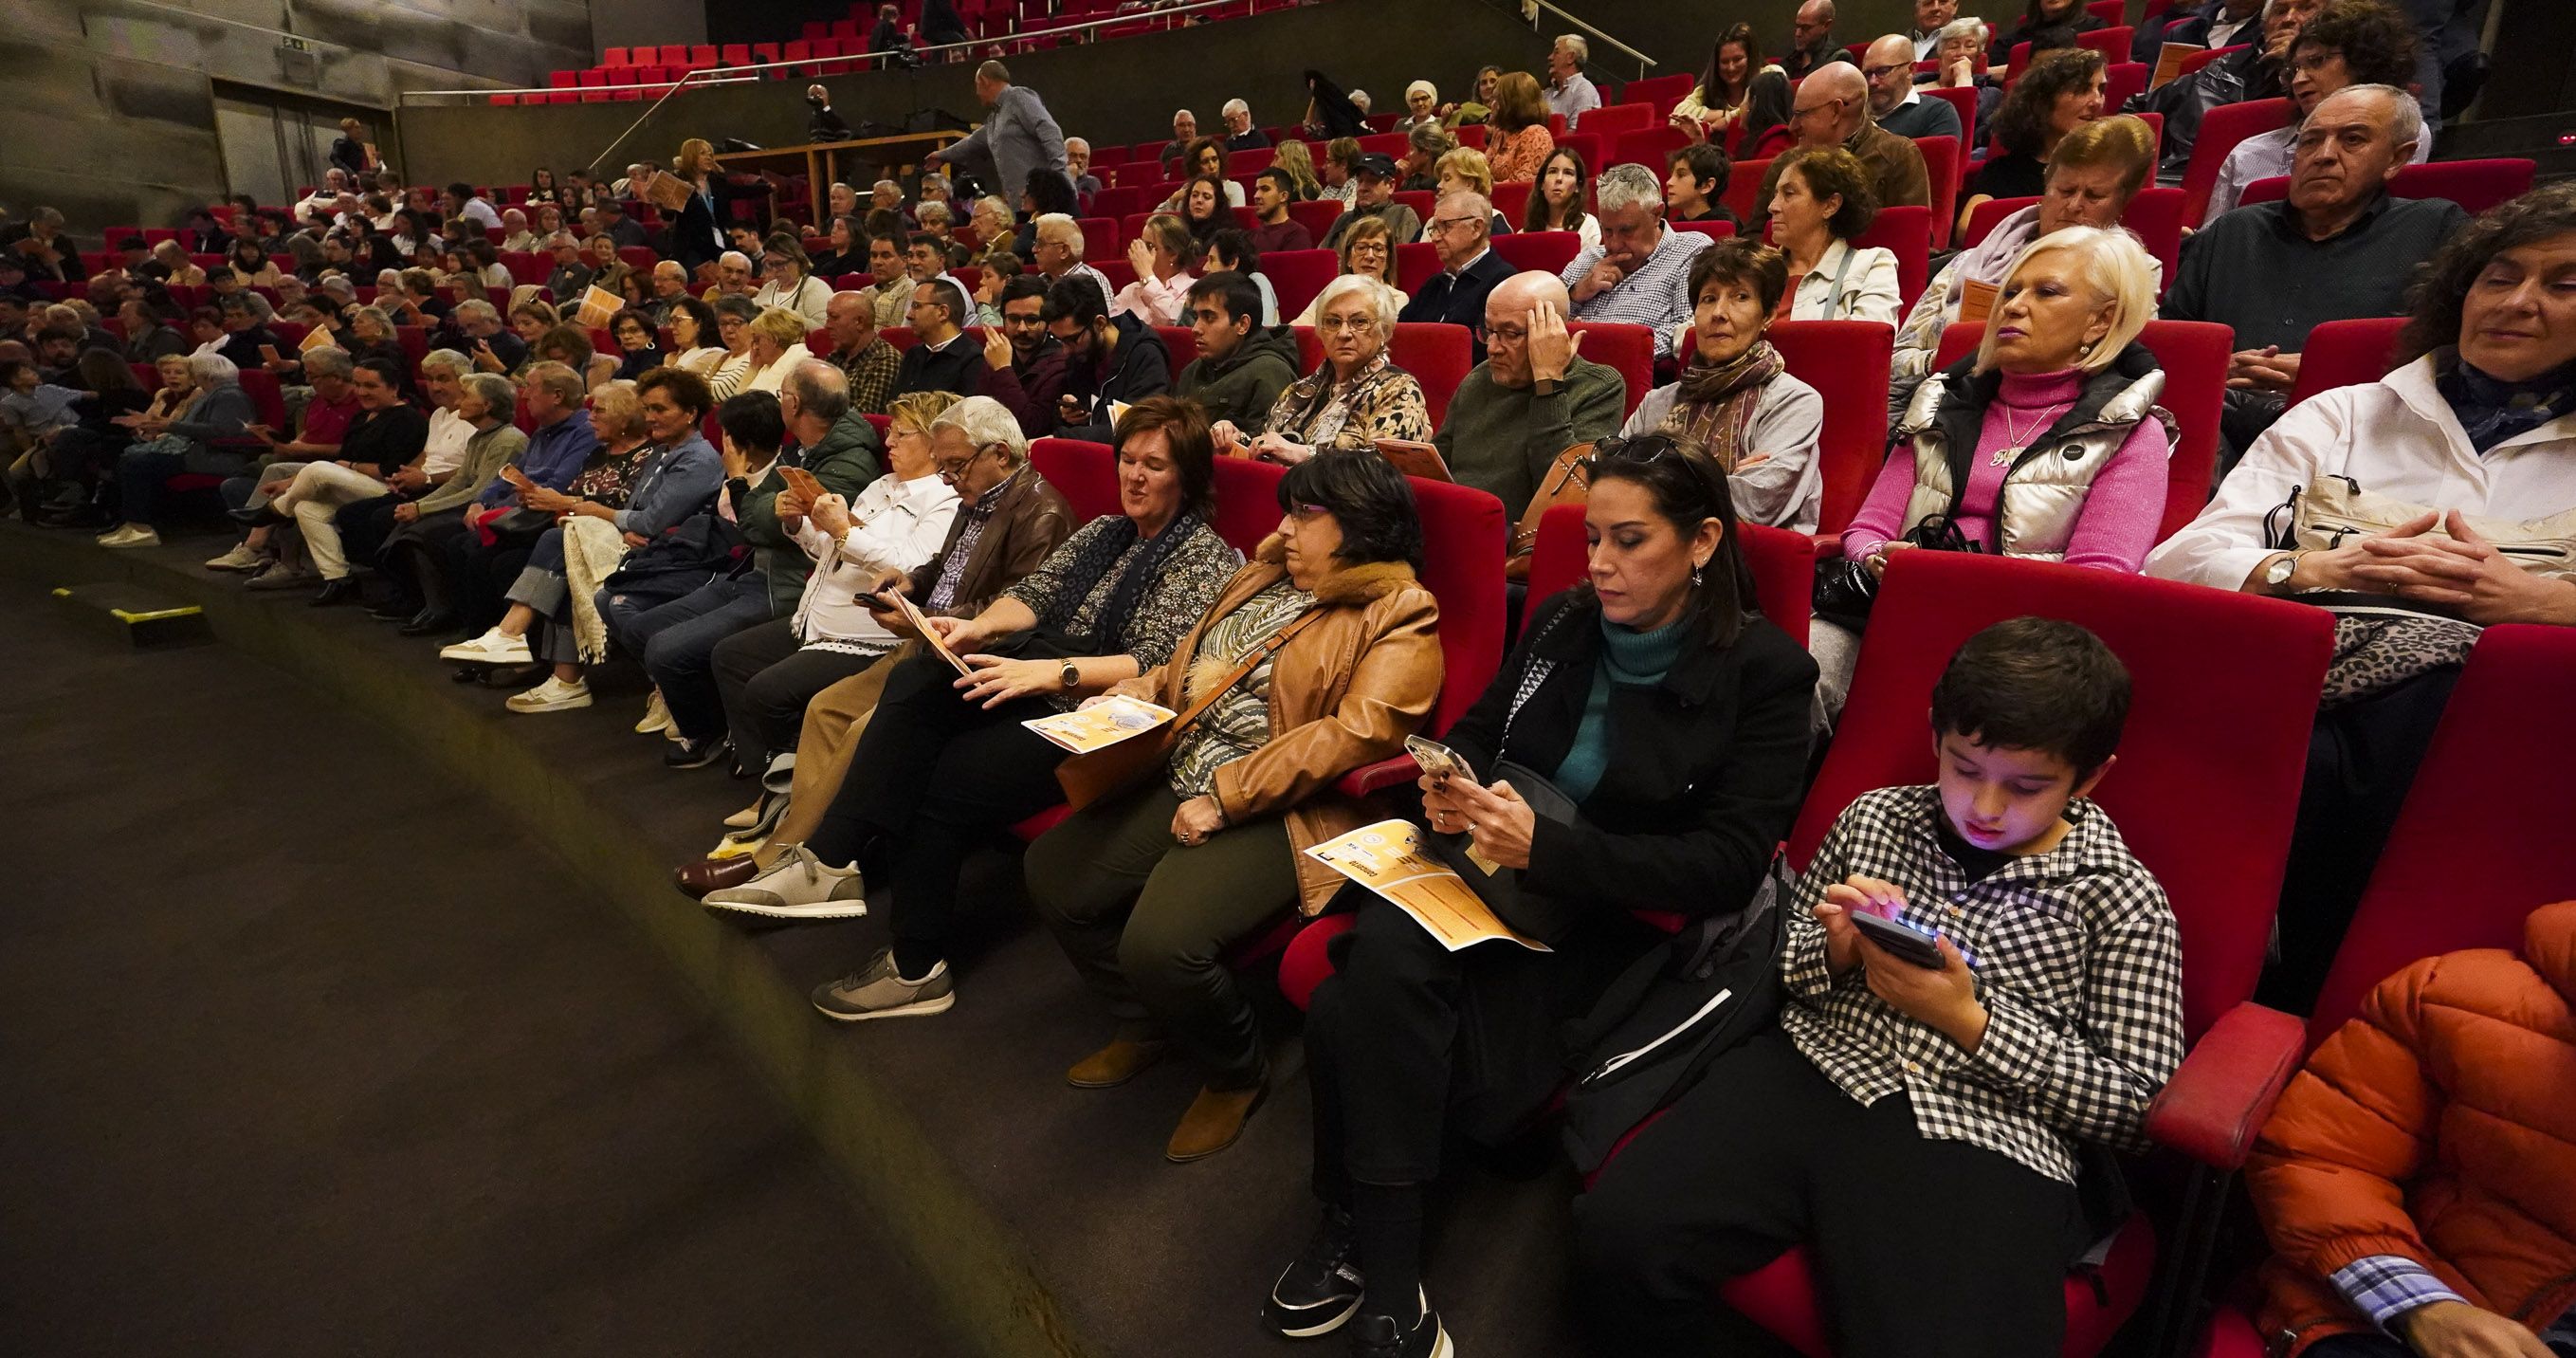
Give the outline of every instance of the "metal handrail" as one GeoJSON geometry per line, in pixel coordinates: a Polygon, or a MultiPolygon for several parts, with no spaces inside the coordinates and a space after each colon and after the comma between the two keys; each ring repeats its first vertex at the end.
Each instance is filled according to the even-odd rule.
{"type": "Polygon", "coordinates": [[[1541,12],[1555,15],[1600,41],[1636,60],[1640,65],[1639,78],[1643,78],[1649,70],[1659,64],[1651,57],[1609,34],[1578,16],[1547,0],[1531,0],[1531,26],[1534,32],[1538,31],[1537,16],[1541,12]]]}

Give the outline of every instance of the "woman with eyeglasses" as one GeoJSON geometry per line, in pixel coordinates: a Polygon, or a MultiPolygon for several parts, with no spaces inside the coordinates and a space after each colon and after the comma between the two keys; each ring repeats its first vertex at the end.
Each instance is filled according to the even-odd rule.
{"type": "Polygon", "coordinates": [[[1316,1131],[1312,1182],[1324,1205],[1321,1229],[1274,1283],[1263,1317],[1279,1334],[1310,1338],[1355,1322],[1360,1352],[1442,1352],[1440,1322],[1423,1289],[1426,1194],[1451,1139],[1499,1145],[1545,1105],[1564,1075],[1558,1025],[1587,1011],[1609,980],[1664,938],[1634,911],[1732,915],[1749,904],[1794,813],[1805,769],[1815,665],[1790,638],[1756,612],[1725,471],[1690,442],[1660,433],[1602,442],[1590,462],[1588,581],[1534,607],[1520,641],[1480,700],[1441,738],[1472,773],[1420,778],[1425,831],[1455,837],[1550,907],[1528,922],[1551,952],[1494,942],[1452,952],[1402,910],[1355,886],[1342,895],[1357,917],[1307,1008],[1306,1045],[1316,1131]],[[1575,807],[1573,820],[1541,819],[1522,792],[1547,782],[1575,807]]]}
{"type": "Polygon", "coordinates": [[[1677,382],[1647,393],[1620,432],[1631,438],[1659,431],[1687,438],[1727,474],[1736,513],[1740,520],[1812,534],[1819,525],[1821,482],[1818,451],[1824,402],[1814,388],[1786,372],[1782,358],[1765,337],[1787,285],[1787,259],[1776,249],[1750,241],[1726,237],[1695,256],[1686,279],[1694,316],[1676,350],[1688,356],[1677,382]]]}
{"type": "Polygon", "coordinates": [[[720,401],[740,391],[758,369],[754,364],[752,323],[763,312],[749,296],[725,295],[716,299],[712,305],[716,318],[717,335],[723,346],[723,356],[707,379],[713,398],[720,401]]]}
{"type": "MultiPolygon", "coordinates": [[[[924,619],[937,648],[961,658],[962,673],[940,654],[925,652],[894,662],[842,785],[814,835],[741,887],[705,896],[708,907],[789,920],[848,918],[865,912],[863,871],[891,889],[892,946],[813,995],[826,1017],[847,1021],[939,1013],[955,1001],[948,952],[960,861],[989,835],[1062,800],[1055,772],[1066,752],[1021,723],[1073,710],[1079,702],[1163,663],[1242,561],[1212,527],[1213,446],[1204,416],[1192,402],[1152,396],[1129,407],[1118,422],[1117,479],[1121,510],[1086,524],[1022,579],[970,617],[955,616],[940,581],[965,563],[933,562],[908,576],[889,570],[878,581],[941,611],[924,619]]],[[[1009,466],[1024,456],[1025,438],[1010,411],[988,397],[963,400],[934,422],[933,452],[941,472],[965,493],[980,461],[1009,466]]],[[[898,633],[910,627],[895,611],[879,609],[878,621],[898,633]]],[[[1013,466],[1009,476],[1036,478],[1025,466],[1013,466]]],[[[981,527],[970,507],[959,520],[981,527]]]]}
{"type": "Polygon", "coordinates": [[[629,308],[620,311],[611,318],[609,329],[616,346],[618,366],[612,377],[630,381],[663,364],[664,357],[656,327],[642,311],[629,308]]]}
{"type": "Polygon", "coordinates": [[[832,290],[827,282],[813,274],[809,259],[792,236],[782,232],[768,238],[759,257],[763,283],[752,300],[763,309],[784,308],[800,315],[809,330],[823,327],[832,290]]]}
{"type": "Polygon", "coordinates": [[[1390,362],[1385,352],[1404,301],[1396,289],[1359,274],[1345,274],[1327,285],[1315,302],[1315,329],[1325,354],[1317,369],[1283,391],[1270,411],[1263,432],[1242,445],[1249,456],[1294,465],[1327,448],[1370,450],[1380,438],[1427,442],[1434,431],[1419,381],[1390,362]]]}
{"type": "MultiPolygon", "coordinates": [[[[1375,280],[1395,293],[1395,310],[1399,311],[1410,298],[1395,286],[1397,275],[1392,232],[1382,217],[1362,217],[1351,222],[1337,247],[1341,277],[1357,276],[1375,280]]],[[[1321,293],[1291,324],[1312,328],[1317,325],[1322,306],[1321,293]]]]}
{"type": "Polygon", "coordinates": [[[666,322],[671,338],[666,360],[668,365],[688,372],[710,382],[731,355],[723,345],[721,325],[715,309],[703,300],[683,295],[669,301],[666,322]]]}
{"type": "Polygon", "coordinates": [[[1402,473],[1374,452],[1327,452],[1290,470],[1277,486],[1282,522],[1162,665],[1109,691],[1179,711],[1210,703],[1141,785],[1085,806],[1029,847],[1024,869],[1033,902],[1080,974],[1119,1022],[1113,1040],[1066,1073],[1074,1088],[1105,1089],[1124,1084],[1177,1048],[1201,1070],[1205,1083],[1167,1142],[1166,1159],[1188,1163],[1230,1147],[1268,1088],[1264,1044],[1251,1005],[1224,960],[1227,950],[1292,911],[1312,917],[1332,901],[1344,879],[1303,852],[1375,819],[1369,807],[1333,790],[1340,775],[1394,755],[1435,706],[1443,675],[1435,598],[1416,579],[1424,549],[1413,494],[1402,473]]]}

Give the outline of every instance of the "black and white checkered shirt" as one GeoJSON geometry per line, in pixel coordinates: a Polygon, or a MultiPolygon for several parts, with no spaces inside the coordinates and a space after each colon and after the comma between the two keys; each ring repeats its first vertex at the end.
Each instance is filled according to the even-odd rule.
{"type": "Polygon", "coordinates": [[[1784,1029],[1818,1068],[1864,1105],[1901,1090],[1908,1095],[1921,1134],[1985,1147],[2055,1179],[2073,1183],[2077,1169],[2071,1138],[2143,1150],[2145,1110],[2184,1056],[2178,932],[2163,891],[2098,806],[2080,800],[2067,810],[2073,829],[2052,852],[2014,860],[1973,884],[1935,838],[1941,807],[1935,786],[1911,786],[1871,791],[1844,812],[1817,851],[1786,923],[1784,1029]],[[1989,1022],[1976,1054],[1876,998],[1858,968],[1836,981],[1828,972],[1824,932],[1810,914],[1827,887],[1857,874],[1892,883],[1905,895],[1904,922],[1946,935],[1971,958],[1989,1022]]]}

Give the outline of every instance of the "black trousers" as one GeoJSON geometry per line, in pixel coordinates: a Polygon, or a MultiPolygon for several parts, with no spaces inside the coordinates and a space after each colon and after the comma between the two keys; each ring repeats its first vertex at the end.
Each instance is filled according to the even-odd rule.
{"type": "Polygon", "coordinates": [[[345,559],[351,563],[379,564],[384,547],[397,526],[394,517],[395,507],[411,498],[386,494],[341,505],[333,515],[333,523],[340,536],[345,559]]]}
{"type": "Polygon", "coordinates": [[[1314,1110],[1314,1192],[1326,1202],[1348,1206],[1351,1182],[1392,1186],[1436,1180],[1449,1134],[1488,1144],[1503,1141],[1545,1103],[1565,1074],[1556,1035],[1560,1022],[1584,1010],[1625,964],[1653,945],[1655,935],[1620,916],[1544,954],[1496,941],[1451,953],[1402,910],[1353,885],[1336,902],[1357,907],[1357,923],[1331,945],[1336,968],[1310,998],[1305,1037],[1314,1110]]]}
{"type": "Polygon", "coordinates": [[[2298,1015],[2310,1012],[2458,678],[2458,668],[2429,672],[2372,697],[2321,712],[2314,727],[2277,920],[2279,956],[2264,978],[2257,998],[2298,1015]]]}
{"type": "Polygon", "coordinates": [[[453,593],[460,616],[468,628],[480,631],[499,623],[511,606],[506,594],[532,557],[535,539],[506,535],[493,544],[484,544],[478,533],[468,532],[446,540],[439,563],[453,593]]]}
{"type": "MultiPolygon", "coordinates": [[[[444,611],[454,609],[454,590],[442,566],[453,539],[472,536],[464,526],[462,508],[426,514],[410,524],[393,527],[374,556],[382,573],[402,596],[426,606],[432,604],[444,611]]],[[[377,502],[361,501],[360,506],[377,502]]]]}
{"type": "Polygon", "coordinates": [[[933,653],[899,663],[854,753],[849,774],[807,846],[825,863],[844,864],[866,858],[868,871],[889,870],[893,891],[892,933],[896,957],[905,975],[917,977],[945,958],[961,861],[987,836],[1063,800],[1054,772],[1065,752],[1019,724],[1054,711],[1040,698],[1023,698],[990,710],[966,702],[951,685],[956,672],[933,653]]]}
{"type": "Polygon", "coordinates": [[[1842,1092],[1775,1027],[1716,1060],[1700,1081],[1608,1165],[1575,1209],[1578,1299],[1597,1352],[1630,1358],[1778,1352],[1781,1346],[1713,1296],[1719,1281],[1760,1268],[1793,1244],[1805,1243],[1813,1257],[1833,1350],[1841,1358],[2055,1358],[2064,1334],[2063,1275],[2083,1232],[2076,1190],[1987,1149],[1921,1136],[1902,1093],[1865,1107],[1842,1092]]]}
{"type": "Polygon", "coordinates": [[[795,634],[792,618],[781,618],[735,633],[718,643],[712,655],[713,676],[738,763],[755,774],[764,770],[772,757],[796,747],[806,706],[820,690],[869,668],[879,657],[802,647],[795,634]]]}

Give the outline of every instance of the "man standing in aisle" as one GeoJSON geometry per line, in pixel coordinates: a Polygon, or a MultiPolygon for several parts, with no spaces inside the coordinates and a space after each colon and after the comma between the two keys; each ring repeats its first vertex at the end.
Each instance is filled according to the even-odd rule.
{"type": "Polygon", "coordinates": [[[1007,68],[998,60],[987,60],[978,67],[974,77],[976,93],[990,111],[987,121],[966,138],[939,150],[930,159],[984,171],[977,176],[1013,203],[1025,189],[1031,173],[1043,170],[1066,176],[1065,138],[1036,91],[1011,85],[1007,68]]]}

